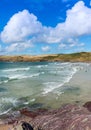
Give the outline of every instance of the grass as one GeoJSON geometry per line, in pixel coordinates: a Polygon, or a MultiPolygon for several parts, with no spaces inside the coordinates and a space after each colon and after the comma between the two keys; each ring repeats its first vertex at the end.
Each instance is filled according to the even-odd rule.
{"type": "Polygon", "coordinates": [[[0,56],[0,61],[7,61],[10,62],[8,61],[12,62],[10,61],[15,62],[23,62],[24,61],[29,62],[42,61],[40,62],[45,61],[54,61],[69,62],[91,62],[91,52],[82,52],[80,53],[65,54],[57,54],[43,55],[35,56],[23,55],[19,56],[21,55],[17,56],[0,56]]]}

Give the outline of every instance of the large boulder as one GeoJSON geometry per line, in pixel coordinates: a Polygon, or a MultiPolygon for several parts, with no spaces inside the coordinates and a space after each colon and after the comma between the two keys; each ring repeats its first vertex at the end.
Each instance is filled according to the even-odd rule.
{"type": "Polygon", "coordinates": [[[81,106],[73,105],[67,104],[69,105],[64,105],[64,106],[56,110],[51,110],[44,113],[40,115],[39,115],[32,119],[31,124],[33,126],[34,130],[91,130],[91,113],[85,108],[81,106]]]}

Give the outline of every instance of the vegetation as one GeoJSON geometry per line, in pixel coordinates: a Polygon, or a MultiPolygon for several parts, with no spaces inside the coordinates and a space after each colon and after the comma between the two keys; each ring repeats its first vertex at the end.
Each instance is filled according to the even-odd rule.
{"type": "Polygon", "coordinates": [[[68,62],[91,62],[91,52],[82,52],[80,53],[65,54],[56,54],[46,55],[32,56],[25,55],[17,56],[0,56],[0,61],[16,62],[24,62],[22,61],[27,62],[34,62],[41,61],[39,62],[46,61],[53,61],[51,62],[55,61],[68,62]]]}

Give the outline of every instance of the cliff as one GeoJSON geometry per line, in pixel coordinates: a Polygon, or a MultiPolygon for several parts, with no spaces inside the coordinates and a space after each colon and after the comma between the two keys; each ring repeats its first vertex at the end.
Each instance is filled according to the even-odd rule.
{"type": "Polygon", "coordinates": [[[17,62],[33,62],[42,61],[40,62],[45,61],[50,61],[54,62],[54,61],[69,62],[91,62],[91,52],[80,52],[82,53],[78,53],[66,54],[57,54],[43,55],[35,56],[25,55],[11,56],[0,56],[0,61],[17,62]]]}

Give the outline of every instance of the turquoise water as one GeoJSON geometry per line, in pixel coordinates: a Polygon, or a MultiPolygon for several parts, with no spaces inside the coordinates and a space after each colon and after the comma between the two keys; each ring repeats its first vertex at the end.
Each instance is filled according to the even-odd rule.
{"type": "Polygon", "coordinates": [[[85,64],[85,66],[88,64],[78,63],[71,63],[47,62],[15,62],[17,63],[9,62],[0,62],[0,114],[4,113],[12,109],[13,108],[22,107],[30,105],[34,106],[33,105],[34,102],[36,105],[36,106],[40,105],[40,106],[44,105],[46,106],[50,104],[50,100],[52,105],[52,103],[55,103],[56,105],[56,101],[59,96],[63,93],[64,93],[65,89],[62,88],[63,85],[70,80],[75,73],[81,69],[85,64]]]}

